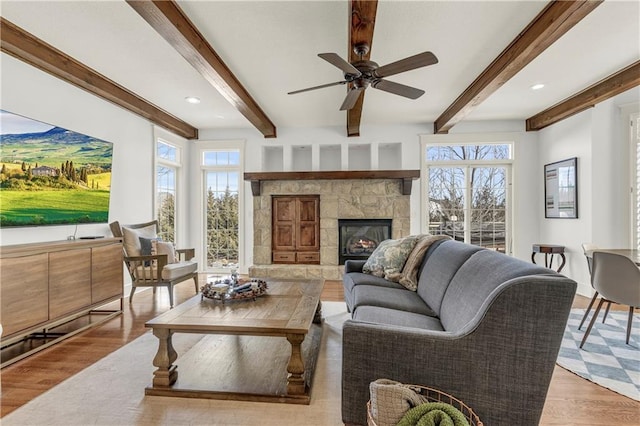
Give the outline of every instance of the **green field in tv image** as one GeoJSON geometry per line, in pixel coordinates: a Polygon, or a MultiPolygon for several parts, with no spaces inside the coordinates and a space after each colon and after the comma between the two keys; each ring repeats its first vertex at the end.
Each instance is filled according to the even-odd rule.
{"type": "Polygon", "coordinates": [[[15,227],[94,223],[104,223],[108,221],[113,144],[92,137],[0,110],[0,227],[15,227]]]}

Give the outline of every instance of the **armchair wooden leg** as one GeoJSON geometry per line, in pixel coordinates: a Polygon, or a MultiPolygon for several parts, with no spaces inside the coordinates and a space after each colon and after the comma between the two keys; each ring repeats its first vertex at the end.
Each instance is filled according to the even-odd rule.
{"type": "Polygon", "coordinates": [[[173,308],[174,306],[174,299],[173,290],[173,286],[174,285],[170,284],[167,286],[169,293],[170,308],[173,308]]]}
{"type": "Polygon", "coordinates": [[[135,291],[136,287],[132,285],[132,286],[129,298],[129,302],[131,305],[132,301],[135,291]]]}
{"type": "Polygon", "coordinates": [[[198,283],[198,279],[197,272],[194,276],[195,291],[196,294],[198,294],[199,290],[198,283]]]}

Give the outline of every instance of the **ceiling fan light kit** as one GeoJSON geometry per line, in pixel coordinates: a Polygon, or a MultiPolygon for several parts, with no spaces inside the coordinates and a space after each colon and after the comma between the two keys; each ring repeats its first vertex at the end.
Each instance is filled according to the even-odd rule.
{"type": "Polygon", "coordinates": [[[376,62],[361,59],[369,52],[369,46],[365,42],[354,45],[354,52],[359,56],[360,60],[350,63],[345,60],[335,53],[320,53],[318,56],[343,71],[344,75],[344,80],[290,92],[287,94],[294,94],[344,84],[349,84],[350,88],[339,110],[349,110],[353,108],[364,90],[370,86],[376,89],[411,99],[417,99],[425,93],[423,90],[386,80],[383,78],[393,75],[438,63],[436,56],[431,52],[424,52],[380,67],[376,62]]]}

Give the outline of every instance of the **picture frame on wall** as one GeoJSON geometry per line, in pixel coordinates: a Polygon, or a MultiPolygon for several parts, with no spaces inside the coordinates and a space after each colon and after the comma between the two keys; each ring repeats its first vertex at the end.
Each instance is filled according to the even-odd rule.
{"type": "Polygon", "coordinates": [[[554,218],[573,219],[578,218],[578,204],[577,157],[573,157],[568,159],[544,165],[545,193],[545,218],[554,218]]]}

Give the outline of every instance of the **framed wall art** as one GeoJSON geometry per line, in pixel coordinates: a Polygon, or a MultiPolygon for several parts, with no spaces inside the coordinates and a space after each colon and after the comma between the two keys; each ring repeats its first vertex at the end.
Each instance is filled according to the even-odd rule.
{"type": "Polygon", "coordinates": [[[545,193],[545,218],[568,218],[566,219],[578,218],[578,193],[577,170],[577,157],[564,160],[544,165],[545,193]]]}

